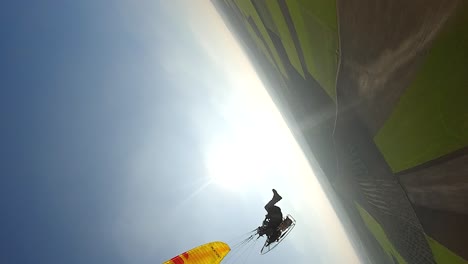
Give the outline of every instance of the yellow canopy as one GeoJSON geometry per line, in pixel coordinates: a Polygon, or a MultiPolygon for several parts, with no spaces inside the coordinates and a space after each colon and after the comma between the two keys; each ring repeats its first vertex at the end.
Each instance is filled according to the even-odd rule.
{"type": "Polygon", "coordinates": [[[221,263],[222,259],[227,255],[230,250],[230,248],[226,243],[217,241],[218,242],[213,242],[202,245],[185,252],[163,263],[164,264],[216,264],[221,263]]]}

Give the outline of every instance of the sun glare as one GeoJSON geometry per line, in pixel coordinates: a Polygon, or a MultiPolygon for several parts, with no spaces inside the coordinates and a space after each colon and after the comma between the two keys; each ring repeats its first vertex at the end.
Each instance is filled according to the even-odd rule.
{"type": "Polygon", "coordinates": [[[225,188],[237,191],[241,191],[245,187],[251,186],[253,184],[258,184],[264,177],[264,173],[262,173],[262,166],[264,166],[258,156],[256,157],[255,150],[252,150],[253,145],[249,147],[247,141],[239,142],[230,142],[226,140],[215,145],[210,150],[206,160],[206,166],[211,179],[215,183],[225,188]]]}

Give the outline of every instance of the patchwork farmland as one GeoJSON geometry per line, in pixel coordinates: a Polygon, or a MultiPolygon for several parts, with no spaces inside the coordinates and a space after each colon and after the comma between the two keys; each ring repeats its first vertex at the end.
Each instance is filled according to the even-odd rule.
{"type": "Polygon", "coordinates": [[[324,180],[331,185],[367,252],[371,263],[467,263],[468,257],[468,125],[468,29],[468,4],[464,1],[453,0],[441,1],[395,1],[255,0],[212,0],[231,30],[247,52],[266,86],[297,138],[303,139],[302,147],[313,153],[308,159],[327,175],[324,180]]]}

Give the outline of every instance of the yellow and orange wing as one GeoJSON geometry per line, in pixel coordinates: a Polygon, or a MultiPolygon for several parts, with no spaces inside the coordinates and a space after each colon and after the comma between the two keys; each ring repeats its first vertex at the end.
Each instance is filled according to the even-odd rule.
{"type": "Polygon", "coordinates": [[[222,259],[229,253],[230,247],[226,243],[217,241],[218,242],[213,242],[202,245],[185,252],[163,263],[164,264],[216,264],[221,263],[222,259]]]}

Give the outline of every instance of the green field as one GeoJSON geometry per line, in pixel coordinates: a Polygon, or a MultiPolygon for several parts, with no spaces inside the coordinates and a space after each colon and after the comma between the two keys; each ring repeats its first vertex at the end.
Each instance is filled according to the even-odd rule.
{"type": "MultiPolygon", "coordinates": [[[[277,51],[260,17],[255,8],[250,0],[234,0],[235,3],[241,12],[242,12],[246,19],[251,18],[254,22],[260,33],[262,38],[266,43],[267,47],[270,51],[278,69],[283,75],[286,79],[288,76],[284,67],[283,63],[280,59],[277,51]]],[[[246,24],[247,26],[251,26],[247,23],[246,24]]]]}
{"type": "Polygon", "coordinates": [[[274,67],[278,69],[276,65],[267,48],[261,39],[257,34],[250,24],[246,20],[244,15],[241,10],[240,10],[236,4],[228,0],[224,0],[232,9],[237,15],[240,20],[244,25],[250,35],[250,38],[253,40],[257,47],[264,55],[267,59],[274,67]]]}
{"type": "Polygon", "coordinates": [[[387,254],[390,259],[395,258],[399,264],[407,264],[406,260],[402,257],[390,240],[388,238],[386,233],[380,224],[362,207],[358,203],[354,203],[359,212],[367,228],[371,232],[382,248],[387,254]]]}
{"type": "Polygon", "coordinates": [[[244,24],[258,47],[266,56],[270,62],[281,72],[284,77],[288,77],[284,64],[288,62],[305,79],[305,70],[316,80],[331,98],[335,101],[336,93],[336,83],[338,40],[336,13],[336,5],[335,1],[316,0],[312,1],[300,0],[286,0],[287,9],[282,9],[277,0],[265,1],[254,1],[260,10],[258,12],[251,0],[235,0],[227,2],[242,12],[244,24]],[[282,61],[269,35],[267,28],[278,35],[286,53],[288,61],[282,61]],[[289,13],[292,24],[288,25],[283,12],[289,13]],[[259,33],[247,22],[250,17],[259,33]],[[300,53],[302,53],[306,69],[301,65],[300,53]],[[300,47],[295,46],[294,37],[298,39],[300,47]]]}
{"type": "Polygon", "coordinates": [[[446,28],[435,41],[433,47],[430,51],[424,64],[413,82],[402,97],[390,117],[374,138],[377,145],[394,172],[398,172],[426,162],[445,155],[454,151],[468,146],[468,73],[467,69],[468,55],[468,9],[466,4],[454,20],[449,22],[446,28]]]}
{"type": "Polygon", "coordinates": [[[318,0],[313,1],[301,0],[291,0],[286,2],[298,37],[307,67],[308,72],[313,76],[332,99],[336,100],[336,84],[337,62],[338,38],[336,12],[336,1],[330,1],[318,0]]]}
{"type": "Polygon", "coordinates": [[[292,36],[282,12],[280,7],[277,1],[267,1],[266,3],[271,19],[276,27],[280,38],[287,54],[290,62],[295,69],[299,72],[304,79],[305,77],[304,71],[299,58],[298,52],[294,43],[292,36]]]}
{"type": "Polygon", "coordinates": [[[444,246],[437,242],[437,241],[426,235],[426,238],[431,249],[432,250],[435,261],[440,264],[446,263],[455,264],[464,264],[468,263],[468,261],[455,254],[444,246]]]}
{"type": "MultiPolygon", "coordinates": [[[[397,260],[399,264],[406,264],[407,262],[401,255],[389,239],[385,231],[375,218],[371,215],[361,206],[356,202],[355,205],[361,216],[365,224],[368,229],[373,235],[383,249],[388,254],[389,258],[393,258],[397,260]]],[[[426,235],[426,239],[432,251],[436,263],[441,264],[449,263],[452,264],[464,264],[468,263],[468,262],[445,247],[432,238],[426,235]]]]}

